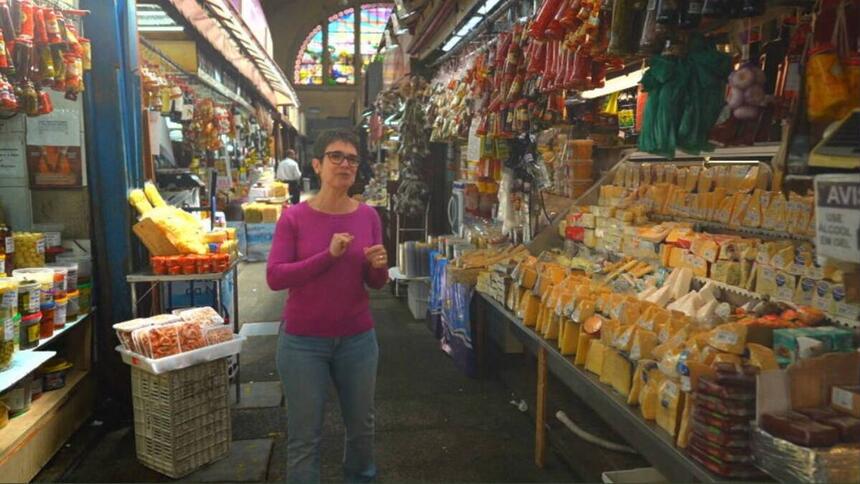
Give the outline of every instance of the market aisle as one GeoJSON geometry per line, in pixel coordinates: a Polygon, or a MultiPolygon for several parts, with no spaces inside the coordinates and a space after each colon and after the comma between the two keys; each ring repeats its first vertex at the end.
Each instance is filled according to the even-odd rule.
{"type": "MultiPolygon", "coordinates": [[[[377,394],[377,455],[381,481],[396,482],[404,481],[543,482],[570,481],[577,477],[551,453],[545,470],[538,470],[533,463],[533,422],[508,402],[513,398],[500,381],[468,379],[457,371],[449,358],[440,351],[423,322],[413,320],[406,306],[384,290],[372,294],[371,304],[376,321],[380,348],[380,364],[377,394]]],[[[286,408],[282,406],[274,360],[276,335],[250,336],[242,352],[243,394],[254,394],[251,398],[243,398],[242,408],[233,409],[233,456],[183,479],[194,482],[233,482],[282,481],[285,477],[286,447],[286,408]]],[[[56,479],[67,482],[125,482],[164,481],[168,479],[141,466],[134,457],[134,435],[127,425],[110,432],[89,450],[75,468],[56,479]]],[[[265,263],[243,265],[240,275],[242,323],[271,322],[280,313],[283,295],[270,293],[265,287],[265,263]]],[[[341,481],[342,428],[336,397],[332,394],[328,404],[323,440],[323,478],[328,481],[341,481]]],[[[259,330],[267,325],[253,325],[259,330]]]]}

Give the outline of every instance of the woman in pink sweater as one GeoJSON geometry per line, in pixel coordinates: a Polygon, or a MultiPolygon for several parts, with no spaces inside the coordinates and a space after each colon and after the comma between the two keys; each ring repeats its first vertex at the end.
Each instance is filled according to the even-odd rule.
{"type": "Polygon", "coordinates": [[[277,224],[267,267],[267,283],[272,290],[289,289],[278,346],[277,367],[283,383],[288,409],[288,481],[293,482],[318,482],[320,478],[320,445],[326,397],[330,378],[337,391],[346,430],[344,474],[348,481],[371,481],[377,476],[373,455],[374,421],[374,399],[378,354],[378,348],[365,285],[379,290],[387,283],[388,258],[382,243],[381,222],[375,210],[350,198],[347,193],[355,181],[358,166],[357,141],[349,131],[327,131],[319,136],[315,144],[313,166],[321,181],[321,188],[316,197],[285,210],[277,224]]]}

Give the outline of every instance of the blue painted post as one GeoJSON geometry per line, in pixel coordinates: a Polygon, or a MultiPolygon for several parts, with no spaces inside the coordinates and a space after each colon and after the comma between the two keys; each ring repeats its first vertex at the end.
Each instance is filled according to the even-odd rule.
{"type": "Polygon", "coordinates": [[[111,327],[114,323],[131,318],[130,290],[124,278],[136,264],[134,255],[138,249],[132,239],[130,230],[134,215],[127,201],[128,188],[141,186],[142,171],[141,154],[141,122],[140,81],[137,72],[137,42],[135,0],[81,0],[81,8],[92,11],[85,19],[85,31],[92,44],[94,62],[92,71],[87,73],[84,103],[86,120],[87,171],[90,188],[96,280],[95,290],[98,311],[96,331],[96,355],[101,378],[113,395],[128,394],[127,370],[114,350],[115,338],[111,327]]]}

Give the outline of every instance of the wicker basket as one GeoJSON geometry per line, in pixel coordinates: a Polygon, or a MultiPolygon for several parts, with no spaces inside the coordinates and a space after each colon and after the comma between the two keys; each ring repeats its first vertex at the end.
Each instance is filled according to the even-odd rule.
{"type": "Polygon", "coordinates": [[[183,477],[203,466],[227,455],[230,449],[231,435],[231,418],[228,393],[227,358],[217,360],[158,375],[133,367],[131,373],[137,457],[141,463],[172,478],[183,477]]]}

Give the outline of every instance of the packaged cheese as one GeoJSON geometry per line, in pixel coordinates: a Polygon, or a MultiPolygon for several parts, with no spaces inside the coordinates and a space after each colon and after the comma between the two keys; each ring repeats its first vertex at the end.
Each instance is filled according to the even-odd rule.
{"type": "Polygon", "coordinates": [[[693,410],[694,406],[694,395],[689,392],[685,394],[683,410],[676,444],[679,448],[686,448],[689,444],[692,433],[693,410]]]}
{"type": "Polygon", "coordinates": [[[673,437],[677,435],[680,421],[681,413],[683,409],[685,395],[680,389],[679,385],[675,382],[669,379],[665,379],[660,386],[658,393],[658,404],[656,410],[656,421],[659,426],[669,433],[673,437]]]}
{"type": "Polygon", "coordinates": [[[647,371],[647,380],[640,394],[639,402],[642,415],[646,420],[654,420],[656,419],[660,388],[665,379],[662,373],[656,368],[647,371]]]}
{"type": "Polygon", "coordinates": [[[565,356],[571,356],[576,354],[580,330],[580,325],[566,318],[563,323],[564,327],[559,344],[560,348],[561,354],[565,356]]]}
{"type": "Polygon", "coordinates": [[[653,331],[639,329],[635,334],[632,345],[630,349],[630,358],[635,361],[642,359],[652,359],[653,351],[657,344],[657,334],[653,331]]]}
{"type": "Polygon", "coordinates": [[[769,205],[764,209],[765,215],[763,218],[761,226],[766,229],[777,231],[785,231],[787,226],[787,202],[784,195],[780,192],[775,192],[771,195],[769,205]]]}
{"type": "Polygon", "coordinates": [[[601,376],[601,380],[613,387],[618,392],[625,397],[627,397],[631,389],[633,374],[633,365],[621,352],[611,349],[607,349],[605,354],[603,372],[601,376]]]}
{"type": "Polygon", "coordinates": [[[779,368],[775,355],[773,350],[762,345],[754,343],[748,343],[747,346],[748,360],[749,364],[758,368],[762,371],[775,370],[779,368]]]}
{"type": "Polygon", "coordinates": [[[748,194],[738,194],[728,224],[733,227],[741,227],[748,208],[752,200],[752,196],[748,194]]]}
{"type": "Polygon", "coordinates": [[[709,344],[713,347],[726,352],[738,355],[742,354],[746,345],[747,329],[746,325],[739,323],[728,323],[713,329],[710,333],[709,344]]]}
{"type": "Polygon", "coordinates": [[[640,400],[640,396],[648,379],[649,371],[652,370],[657,370],[657,364],[655,360],[642,359],[637,362],[635,371],[632,379],[630,392],[628,394],[627,405],[638,405],[640,400]]]}

